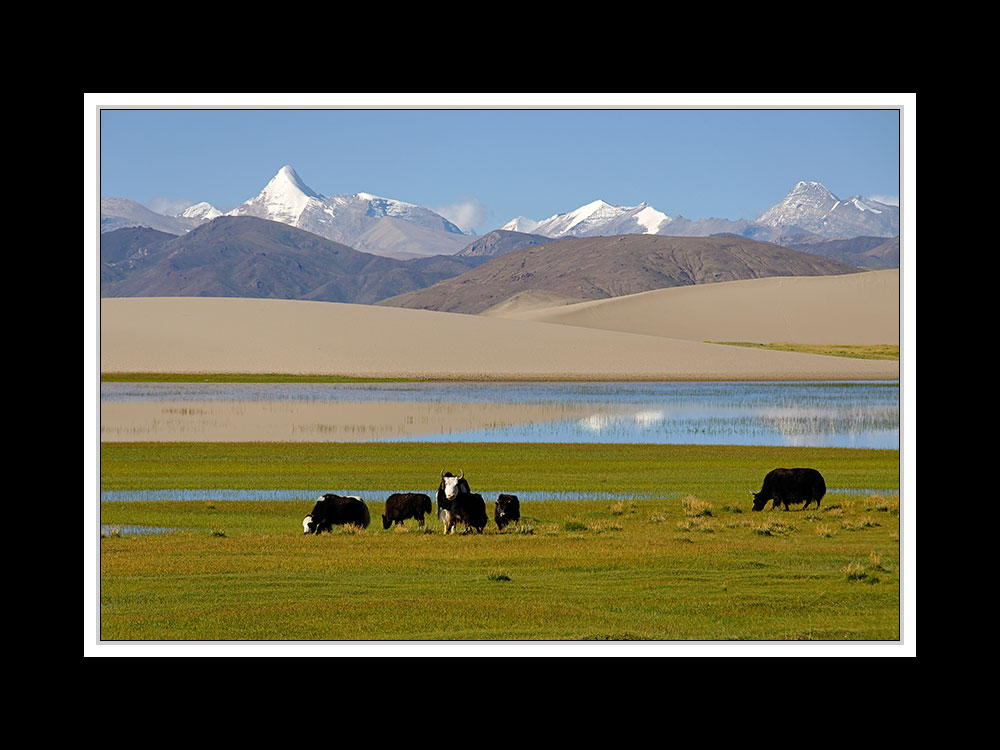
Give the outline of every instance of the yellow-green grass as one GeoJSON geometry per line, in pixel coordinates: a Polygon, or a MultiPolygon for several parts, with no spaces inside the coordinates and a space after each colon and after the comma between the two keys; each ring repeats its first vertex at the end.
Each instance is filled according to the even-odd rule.
{"type": "Polygon", "coordinates": [[[303,536],[300,523],[312,501],[102,502],[101,523],[184,529],[162,535],[110,535],[100,541],[100,632],[103,640],[615,640],[898,640],[900,505],[896,492],[828,495],[820,509],[750,512],[748,488],[757,489],[765,471],[776,466],[811,465],[821,469],[830,487],[898,487],[898,452],[728,446],[365,444],[339,445],[149,444],[102,444],[102,488],[307,488],[367,487],[372,523],[366,531],[303,536]],[[433,490],[440,469],[464,469],[474,490],[485,494],[489,513],[498,490],[635,492],[645,496],[633,500],[523,501],[521,523],[500,533],[491,521],[484,534],[443,536],[437,517],[429,517],[424,531],[411,519],[402,530],[381,529],[385,487],[433,490]]]}
{"type": "Polygon", "coordinates": [[[899,345],[837,345],[833,344],[821,345],[785,343],[773,343],[765,344],[750,342],[736,342],[725,341],[721,342],[706,342],[726,345],[815,354],[861,359],[878,360],[899,360],[899,345]]]}

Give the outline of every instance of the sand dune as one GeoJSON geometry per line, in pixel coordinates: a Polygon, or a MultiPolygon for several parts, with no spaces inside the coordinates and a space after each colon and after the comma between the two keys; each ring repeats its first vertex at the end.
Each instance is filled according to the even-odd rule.
{"type": "Polygon", "coordinates": [[[519,307],[515,298],[497,306],[491,314],[518,320],[550,323],[697,341],[735,341],[765,343],[854,344],[899,344],[899,273],[898,269],[835,276],[767,278],[670,288],[626,296],[539,309],[537,303],[519,307]]]}
{"type": "Polygon", "coordinates": [[[898,362],[868,361],[731,347],[649,335],[531,321],[387,307],[320,302],[224,298],[118,298],[101,300],[101,372],[284,373],[440,379],[679,380],[898,379],[898,362]]]}

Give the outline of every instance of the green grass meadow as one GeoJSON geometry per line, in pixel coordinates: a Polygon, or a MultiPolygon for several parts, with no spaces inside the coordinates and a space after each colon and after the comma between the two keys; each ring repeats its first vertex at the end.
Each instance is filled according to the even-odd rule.
{"type": "Polygon", "coordinates": [[[899,451],[715,446],[393,443],[103,443],[100,456],[101,490],[198,489],[302,489],[303,501],[101,502],[100,522],[112,528],[100,541],[100,638],[104,641],[533,641],[537,640],[772,641],[894,641],[900,638],[900,522],[899,451]],[[434,493],[441,470],[464,471],[474,491],[484,494],[491,523],[483,534],[445,536],[435,515],[422,530],[411,520],[400,530],[381,529],[386,487],[434,493]],[[748,489],[758,489],[765,472],[778,466],[813,466],[822,472],[830,489],[874,488],[874,492],[828,494],[819,509],[751,512],[748,489]],[[321,491],[362,487],[373,518],[367,530],[344,529],[317,536],[302,534],[301,520],[321,491]],[[520,526],[499,531],[492,520],[493,502],[500,491],[632,493],[636,499],[522,501],[520,526]],[[115,532],[132,524],[179,529],[171,533],[142,535],[115,532]]]}

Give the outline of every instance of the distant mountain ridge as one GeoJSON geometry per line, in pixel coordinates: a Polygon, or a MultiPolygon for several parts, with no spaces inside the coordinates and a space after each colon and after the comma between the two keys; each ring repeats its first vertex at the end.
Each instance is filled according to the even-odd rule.
{"type": "Polygon", "coordinates": [[[780,276],[812,276],[854,273],[860,269],[835,260],[737,236],[675,237],[656,235],[622,235],[563,239],[498,255],[488,262],[459,276],[441,281],[430,287],[383,300],[381,305],[475,314],[494,308],[516,295],[533,291],[549,298],[576,300],[601,299],[678,286],[780,276]]]}
{"type": "Polygon", "coordinates": [[[390,256],[420,256],[455,253],[467,245],[472,238],[451,222],[427,208],[366,193],[345,194],[326,197],[308,187],[289,164],[280,169],[259,194],[228,212],[228,216],[251,216],[287,224],[363,251],[390,256]]]}
{"type": "Polygon", "coordinates": [[[601,200],[586,204],[575,210],[537,222],[522,216],[512,220],[503,226],[503,230],[535,233],[555,239],[569,237],[608,236],[623,234],[646,234],[672,236],[705,236],[729,233],[765,241],[774,241],[784,235],[808,233],[823,238],[850,238],[862,235],[889,237],[899,234],[899,207],[856,196],[841,201],[820,183],[801,181],[778,203],[753,220],[734,220],[715,218],[690,220],[680,216],[672,217],[644,203],[631,207],[613,206],[601,200]]]}
{"type": "Polygon", "coordinates": [[[187,217],[170,217],[157,213],[134,201],[122,198],[110,198],[100,198],[100,224],[102,233],[112,231],[126,227],[145,227],[177,235],[183,234],[202,223],[202,219],[187,217]]]}
{"type": "Polygon", "coordinates": [[[856,195],[844,200],[838,198],[820,183],[801,181],[777,204],[763,213],[756,219],[756,223],[786,231],[796,229],[828,238],[850,238],[865,235],[888,237],[899,234],[899,207],[886,204],[856,195]]]}
{"type": "Polygon", "coordinates": [[[101,235],[101,296],[186,296],[253,297],[368,303],[428,286],[439,280],[460,274],[478,264],[477,259],[436,256],[406,261],[365,253],[283,223],[245,216],[221,216],[179,237],[146,228],[125,228],[101,235]]]}
{"type": "MultiPolygon", "coordinates": [[[[483,258],[562,238],[637,235],[695,237],[730,235],[782,245],[835,258],[869,268],[898,267],[898,239],[895,252],[871,253],[871,245],[858,253],[822,244],[825,240],[854,240],[859,237],[899,238],[899,207],[856,196],[842,201],[818,182],[798,182],[783,199],[753,220],[714,218],[691,220],[679,215],[672,217],[643,202],[636,206],[614,206],[601,199],[539,222],[521,216],[482,237],[464,233],[457,225],[428,208],[363,192],[325,196],[309,187],[290,165],[284,165],[257,195],[228,212],[227,216],[253,217],[292,226],[366,253],[400,259],[457,254],[464,258],[483,258]]],[[[208,202],[195,203],[176,216],[162,216],[135,202],[121,198],[101,198],[101,233],[105,233],[130,226],[144,226],[179,236],[224,214],[208,202]]]]}
{"type": "Polygon", "coordinates": [[[550,238],[537,234],[531,234],[506,230],[494,230],[471,243],[455,255],[459,257],[476,258],[489,258],[526,247],[543,244],[550,242],[550,238]]]}

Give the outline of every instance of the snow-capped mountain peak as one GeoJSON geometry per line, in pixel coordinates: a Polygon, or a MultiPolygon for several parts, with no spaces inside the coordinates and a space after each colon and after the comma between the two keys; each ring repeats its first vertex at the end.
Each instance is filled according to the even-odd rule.
{"type": "Polygon", "coordinates": [[[506,231],[511,231],[523,233],[534,233],[540,222],[522,216],[518,216],[501,227],[500,229],[506,231]]]}
{"type": "Polygon", "coordinates": [[[324,196],[306,185],[289,164],[280,169],[259,194],[232,210],[226,215],[255,217],[287,224],[347,245],[355,249],[383,254],[398,253],[409,256],[455,252],[468,244],[461,229],[432,210],[417,205],[362,192],[324,196]]]}
{"type": "Polygon", "coordinates": [[[787,231],[805,231],[828,237],[847,237],[867,235],[878,236],[891,236],[899,232],[899,208],[856,195],[846,200],[841,200],[819,182],[802,182],[796,184],[783,200],[760,215],[756,220],[758,224],[787,231]]]}
{"type": "Polygon", "coordinates": [[[296,192],[319,200],[323,200],[323,196],[306,185],[295,171],[290,165],[285,165],[278,172],[265,188],[265,191],[270,189],[276,192],[296,192]]]}
{"type": "Polygon", "coordinates": [[[258,195],[230,211],[227,215],[251,215],[296,226],[304,211],[312,204],[321,204],[325,197],[306,185],[290,165],[284,165],[258,195]]]}
{"type": "Polygon", "coordinates": [[[670,217],[643,202],[635,206],[615,206],[599,199],[564,214],[558,214],[538,223],[520,216],[502,228],[510,230],[540,234],[554,238],[624,234],[628,233],[643,234],[654,234],[672,221],[670,217]]]}
{"type": "Polygon", "coordinates": [[[180,217],[208,221],[223,215],[224,214],[208,202],[201,202],[188,207],[179,214],[180,217]]]}

